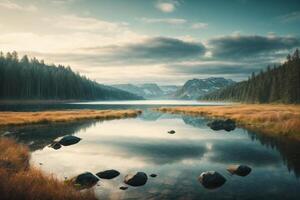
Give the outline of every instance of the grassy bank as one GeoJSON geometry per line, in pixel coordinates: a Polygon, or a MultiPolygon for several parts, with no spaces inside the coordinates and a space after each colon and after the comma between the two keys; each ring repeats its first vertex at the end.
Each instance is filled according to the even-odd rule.
{"type": "Polygon", "coordinates": [[[200,107],[196,106],[186,107],[163,107],[156,110],[169,113],[180,113],[184,114],[193,115],[206,116],[212,118],[223,118],[232,119],[236,121],[240,126],[247,128],[250,130],[258,131],[262,133],[273,135],[291,137],[300,140],[300,105],[283,105],[261,104],[236,104],[238,105],[222,106],[204,106],[200,107]]]}
{"type": "Polygon", "coordinates": [[[95,194],[91,191],[80,192],[58,180],[54,177],[50,175],[46,175],[37,169],[33,168],[29,164],[30,155],[27,147],[17,144],[13,141],[9,139],[5,138],[1,138],[0,142],[0,193],[1,199],[20,200],[18,199],[31,200],[41,200],[39,199],[52,200],[58,199],[63,200],[88,200],[95,199],[95,194]]]}
{"type": "Polygon", "coordinates": [[[0,112],[0,126],[19,125],[46,123],[65,122],[70,122],[79,120],[92,119],[98,119],[102,120],[111,119],[117,119],[131,117],[136,117],[142,112],[138,110],[71,110],[69,111],[54,111],[32,112],[0,112]]]}

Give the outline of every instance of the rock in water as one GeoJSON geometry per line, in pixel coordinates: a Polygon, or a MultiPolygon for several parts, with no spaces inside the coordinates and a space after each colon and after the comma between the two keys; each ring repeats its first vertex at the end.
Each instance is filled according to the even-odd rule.
{"type": "Polygon", "coordinates": [[[251,168],[249,166],[243,165],[230,165],[227,169],[231,174],[235,174],[239,176],[243,176],[243,177],[248,175],[251,171],[251,168]]]}
{"type": "Polygon", "coordinates": [[[175,131],[173,130],[168,131],[169,134],[175,134],[175,131]]]}
{"type": "Polygon", "coordinates": [[[213,171],[207,171],[209,172],[205,172],[201,173],[201,174],[198,179],[203,186],[208,189],[214,189],[222,186],[226,181],[226,180],[222,175],[217,172],[213,171]]]}
{"type": "Polygon", "coordinates": [[[143,172],[138,172],[135,174],[130,174],[126,175],[124,179],[124,183],[125,183],[131,186],[141,186],[146,184],[148,178],[146,174],[143,172]]]}
{"type": "Polygon", "coordinates": [[[126,186],[122,186],[118,188],[122,190],[127,190],[129,188],[126,186]]]}
{"type": "Polygon", "coordinates": [[[111,179],[116,177],[120,175],[120,173],[116,170],[110,169],[112,170],[107,170],[100,172],[96,174],[97,176],[103,179],[111,179]]]}
{"type": "Polygon", "coordinates": [[[75,136],[69,135],[66,136],[64,136],[58,143],[64,146],[67,146],[72,145],[77,143],[82,139],[75,136]]]}
{"type": "Polygon", "coordinates": [[[86,173],[83,173],[79,175],[75,178],[75,184],[79,184],[82,187],[91,187],[95,185],[99,180],[99,178],[94,175],[93,174],[89,172],[84,172],[86,173]]]}
{"type": "Polygon", "coordinates": [[[157,174],[150,174],[150,177],[154,177],[153,178],[157,177],[157,174]]]}
{"type": "Polygon", "coordinates": [[[61,148],[61,144],[57,142],[55,142],[50,145],[48,146],[56,150],[57,150],[61,148]]]}
{"type": "Polygon", "coordinates": [[[227,120],[215,120],[211,122],[210,122],[206,125],[208,126],[212,129],[218,131],[218,130],[222,130],[222,129],[227,131],[231,131],[235,129],[236,127],[235,121],[234,121],[230,119],[225,119],[227,120]]]}
{"type": "Polygon", "coordinates": [[[230,119],[226,119],[223,124],[223,129],[229,132],[230,131],[234,130],[236,127],[235,121],[234,121],[230,119]]]}

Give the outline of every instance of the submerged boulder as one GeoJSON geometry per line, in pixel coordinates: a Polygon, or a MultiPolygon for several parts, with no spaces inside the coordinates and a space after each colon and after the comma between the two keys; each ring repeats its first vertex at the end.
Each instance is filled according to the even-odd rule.
{"type": "Polygon", "coordinates": [[[235,174],[239,176],[247,176],[249,173],[250,175],[251,169],[249,166],[243,165],[230,165],[227,169],[231,174],[235,174]]]}
{"type": "Polygon", "coordinates": [[[126,186],[122,186],[118,188],[122,190],[127,190],[129,188],[126,186]]]}
{"type": "Polygon", "coordinates": [[[205,188],[210,189],[214,189],[222,186],[226,181],[226,180],[222,175],[217,172],[213,171],[202,172],[198,179],[199,181],[205,188]]]}
{"type": "Polygon", "coordinates": [[[81,174],[76,177],[74,182],[76,183],[74,184],[78,184],[80,187],[84,187],[86,188],[94,186],[99,180],[100,179],[93,174],[89,172],[86,172],[81,174]]]}
{"type": "Polygon", "coordinates": [[[169,134],[175,134],[175,131],[173,130],[168,131],[169,134]]]}
{"type": "Polygon", "coordinates": [[[58,141],[58,143],[64,146],[67,146],[72,145],[77,143],[82,139],[80,138],[72,135],[69,135],[65,136],[61,139],[58,141]]]}
{"type": "Polygon", "coordinates": [[[125,176],[124,180],[124,184],[125,183],[131,186],[141,186],[146,184],[148,178],[146,174],[143,172],[138,172],[134,174],[129,174],[125,176]]]}
{"type": "Polygon", "coordinates": [[[153,178],[157,177],[157,174],[150,174],[150,177],[154,177],[153,178]]]}
{"type": "Polygon", "coordinates": [[[233,130],[236,128],[236,124],[235,121],[234,121],[230,119],[225,119],[227,120],[213,120],[213,121],[208,123],[207,126],[208,126],[212,129],[217,131],[220,130],[232,131],[233,130]]]}
{"type": "Polygon", "coordinates": [[[57,142],[54,142],[48,146],[56,150],[61,148],[61,144],[57,142]]]}
{"type": "Polygon", "coordinates": [[[112,170],[107,170],[99,172],[96,174],[97,176],[103,179],[112,179],[120,175],[120,172],[116,171],[118,170],[110,169],[112,170]]]}

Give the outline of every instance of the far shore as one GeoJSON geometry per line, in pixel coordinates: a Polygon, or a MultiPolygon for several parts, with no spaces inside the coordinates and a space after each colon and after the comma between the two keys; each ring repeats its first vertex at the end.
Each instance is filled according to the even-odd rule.
{"type": "Polygon", "coordinates": [[[196,116],[204,116],[210,118],[220,118],[231,119],[237,122],[238,125],[247,129],[250,130],[265,134],[268,134],[274,136],[280,136],[292,138],[300,141],[300,105],[266,104],[234,104],[236,105],[216,106],[195,106],[173,107],[163,107],[156,109],[157,111],[175,114],[184,114],[196,116]]]}
{"type": "Polygon", "coordinates": [[[0,105],[15,105],[19,104],[23,105],[30,104],[59,104],[68,103],[79,102],[83,100],[77,100],[73,99],[67,100],[58,100],[60,99],[54,100],[56,99],[48,100],[35,99],[27,100],[29,99],[21,100],[5,100],[1,99],[0,101],[0,105]]]}
{"type": "Polygon", "coordinates": [[[44,124],[62,122],[71,122],[80,120],[95,119],[101,120],[116,119],[126,118],[133,117],[137,117],[142,112],[139,110],[65,110],[63,111],[51,111],[29,112],[0,112],[0,126],[24,125],[31,124],[44,124]]]}

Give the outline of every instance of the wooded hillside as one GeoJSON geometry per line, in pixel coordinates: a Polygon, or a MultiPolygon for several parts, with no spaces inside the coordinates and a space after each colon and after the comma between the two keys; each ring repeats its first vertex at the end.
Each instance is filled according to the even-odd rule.
{"type": "Polygon", "coordinates": [[[297,49],[293,54],[287,56],[287,61],[281,65],[272,67],[268,66],[267,70],[263,71],[256,75],[253,72],[247,81],[243,81],[209,94],[203,97],[202,99],[207,100],[219,100],[238,101],[252,103],[268,103],[272,102],[283,103],[300,103],[300,61],[299,50],[297,49]]]}
{"type": "Polygon", "coordinates": [[[66,99],[87,100],[108,100],[127,99],[125,100],[134,99],[140,99],[142,98],[135,95],[112,87],[99,84],[98,83],[76,73],[72,71],[70,67],[66,67],[61,65],[48,65],[43,62],[45,61],[40,61],[35,58],[29,60],[29,58],[25,55],[19,61],[17,52],[7,53],[5,57],[1,51],[0,53],[0,99],[57,99],[62,100],[66,99]]]}

